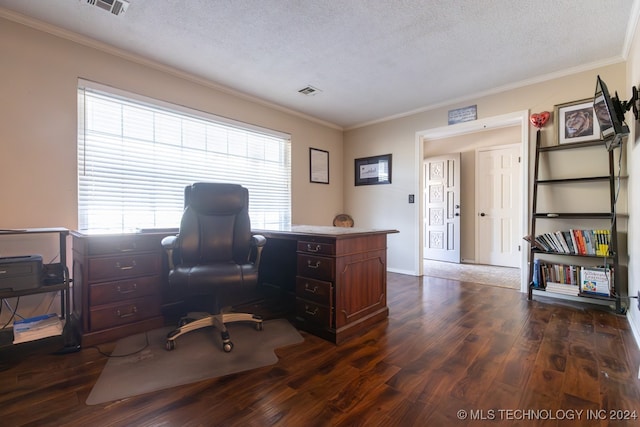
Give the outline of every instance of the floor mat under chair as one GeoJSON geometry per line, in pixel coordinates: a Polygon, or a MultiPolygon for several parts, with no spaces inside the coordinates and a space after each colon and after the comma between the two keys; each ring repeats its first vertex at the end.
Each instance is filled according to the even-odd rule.
{"type": "Polygon", "coordinates": [[[229,324],[228,327],[234,347],[230,353],[225,353],[222,349],[219,329],[205,328],[188,333],[176,339],[176,347],[172,352],[165,349],[166,335],[172,328],[166,327],[124,338],[118,341],[111,356],[130,354],[144,347],[148,341],[148,346],[138,353],[123,357],[111,357],[108,361],[87,399],[86,404],[93,405],[122,399],[176,386],[275,364],[278,359],[273,349],[304,342],[302,335],[285,319],[264,320],[262,331],[257,331],[254,325],[246,323],[229,324]]]}

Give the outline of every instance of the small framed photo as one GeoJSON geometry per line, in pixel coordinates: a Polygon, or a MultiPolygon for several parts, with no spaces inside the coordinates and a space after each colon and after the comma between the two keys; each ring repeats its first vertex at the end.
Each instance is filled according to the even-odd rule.
{"type": "Polygon", "coordinates": [[[310,182],[315,183],[329,184],[329,153],[328,151],[312,148],[310,148],[310,182]]]}
{"type": "Polygon", "coordinates": [[[595,115],[592,98],[556,105],[554,109],[556,134],[558,144],[564,144],[585,142],[597,140],[601,139],[600,127],[595,115]]]}
{"type": "Polygon", "coordinates": [[[363,158],[355,159],[355,186],[364,185],[390,184],[392,176],[392,155],[390,154],[363,158]]]}

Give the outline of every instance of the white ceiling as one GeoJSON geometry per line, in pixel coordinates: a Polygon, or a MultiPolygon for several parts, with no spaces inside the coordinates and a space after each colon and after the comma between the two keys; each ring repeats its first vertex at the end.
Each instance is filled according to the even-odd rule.
{"type": "Polygon", "coordinates": [[[346,129],[454,102],[461,103],[482,94],[623,60],[637,19],[639,0],[256,0],[132,0],[125,14],[116,16],[81,0],[0,0],[0,15],[24,21],[23,15],[107,44],[289,110],[346,129]],[[310,84],[322,91],[314,96],[304,96],[297,91],[310,84]]]}

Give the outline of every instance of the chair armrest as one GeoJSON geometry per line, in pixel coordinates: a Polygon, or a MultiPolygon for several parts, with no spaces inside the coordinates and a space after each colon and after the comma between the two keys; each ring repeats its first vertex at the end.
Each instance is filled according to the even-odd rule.
{"type": "Polygon", "coordinates": [[[265,245],[267,241],[265,237],[261,235],[255,234],[257,235],[252,235],[251,242],[252,246],[256,248],[255,258],[254,263],[255,268],[259,268],[261,257],[262,250],[265,245]]]}
{"type": "Polygon", "coordinates": [[[256,234],[257,235],[252,235],[252,244],[257,247],[263,247],[266,243],[266,239],[264,236],[256,234]]]}
{"type": "Polygon", "coordinates": [[[171,236],[166,236],[161,240],[161,244],[163,248],[166,252],[168,257],[168,265],[170,270],[173,270],[175,268],[173,256],[174,256],[174,251],[178,245],[178,240],[177,236],[173,235],[171,236]]]}

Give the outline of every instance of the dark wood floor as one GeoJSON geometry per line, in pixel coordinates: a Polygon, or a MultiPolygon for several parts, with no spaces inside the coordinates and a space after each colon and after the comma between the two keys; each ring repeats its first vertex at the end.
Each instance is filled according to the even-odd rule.
{"type": "MultiPolygon", "coordinates": [[[[388,284],[390,319],[338,347],[304,332],[305,343],[278,350],[279,362],[271,366],[97,406],[86,406],[84,402],[107,360],[92,347],[64,356],[49,355],[42,345],[23,344],[1,352],[5,369],[0,372],[0,426],[34,425],[71,426],[359,426],[450,426],[503,425],[586,426],[640,425],[640,420],[612,420],[613,416],[640,416],[640,382],[637,378],[640,355],[625,317],[592,308],[583,308],[555,302],[528,301],[522,293],[502,288],[429,278],[389,274],[388,284]]],[[[100,346],[105,351],[111,351],[113,344],[100,346]]]]}

